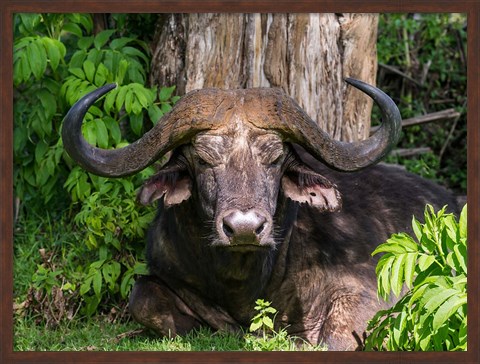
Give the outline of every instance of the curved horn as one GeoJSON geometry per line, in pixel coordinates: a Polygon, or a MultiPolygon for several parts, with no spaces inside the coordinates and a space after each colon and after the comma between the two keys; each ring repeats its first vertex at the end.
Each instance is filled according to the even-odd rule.
{"type": "Polygon", "coordinates": [[[193,91],[183,97],[169,113],[165,114],[159,122],[148,132],[135,142],[123,148],[106,150],[92,146],[84,138],[81,131],[82,121],[89,107],[93,105],[99,98],[116,87],[116,84],[108,84],[86,95],[73,105],[65,117],[62,129],[62,137],[65,150],[76,162],[89,172],[106,177],[119,177],[133,174],[145,168],[156,161],[167,152],[184,143],[200,131],[214,128],[219,124],[218,120],[222,115],[209,115],[212,103],[218,103],[218,96],[213,92],[206,92],[201,98],[193,97],[197,91],[193,91]]]}
{"type": "Polygon", "coordinates": [[[379,162],[393,147],[399,139],[401,128],[401,118],[399,110],[391,98],[379,89],[358,80],[347,78],[345,81],[370,96],[380,109],[383,121],[380,127],[372,136],[365,140],[354,142],[344,142],[335,140],[322,130],[318,126],[292,99],[285,95],[277,100],[276,112],[281,122],[280,132],[290,141],[301,145],[317,159],[322,160],[332,168],[342,171],[355,171],[379,162]]]}

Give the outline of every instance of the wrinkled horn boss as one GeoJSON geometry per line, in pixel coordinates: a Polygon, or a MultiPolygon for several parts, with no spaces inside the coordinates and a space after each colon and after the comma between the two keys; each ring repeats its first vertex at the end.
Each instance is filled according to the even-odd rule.
{"type": "Polygon", "coordinates": [[[298,105],[295,101],[279,89],[269,88],[262,88],[231,90],[207,89],[197,90],[188,93],[149,131],[135,142],[123,148],[108,150],[94,147],[84,139],[81,130],[82,121],[88,109],[101,97],[116,87],[116,84],[108,84],[86,95],[73,105],[65,117],[62,130],[62,137],[65,150],[76,162],[89,172],[106,177],[119,177],[133,174],[147,167],[169,151],[183,144],[187,144],[199,132],[218,128],[227,122],[225,116],[229,108],[243,106],[249,108],[247,101],[242,104],[239,100],[253,100],[251,103],[261,107],[255,110],[262,110],[262,117],[256,117],[252,125],[277,131],[285,141],[300,144],[315,157],[335,169],[343,171],[355,171],[378,162],[393,148],[399,138],[401,127],[401,118],[397,107],[391,98],[379,89],[360,81],[348,78],[346,82],[370,96],[379,107],[382,115],[382,125],[372,136],[365,140],[351,143],[334,140],[317,125],[298,105]]]}

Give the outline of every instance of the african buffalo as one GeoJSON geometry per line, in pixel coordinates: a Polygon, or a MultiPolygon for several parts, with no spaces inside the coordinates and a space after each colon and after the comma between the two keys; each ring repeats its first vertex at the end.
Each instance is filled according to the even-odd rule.
{"type": "Polygon", "coordinates": [[[124,148],[107,151],[91,146],[82,138],[81,125],[86,111],[100,97],[116,86],[107,85],[87,95],[74,105],[65,118],[62,134],[65,148],[72,158],[89,172],[108,177],[119,177],[136,173],[171,151],[171,157],[139,191],[139,201],[145,205],[159,200],[158,214],[148,234],[147,258],[150,274],[137,280],[130,297],[130,311],[137,321],[163,335],[182,334],[204,325],[216,329],[236,330],[249,325],[256,298],[269,300],[277,310],[276,325],[312,343],[326,342],[330,350],[353,350],[357,345],[354,334],[363,335],[367,322],[382,305],[376,294],[375,260],[370,253],[392,233],[410,230],[412,214],[421,216],[426,202],[440,208],[446,204],[455,209],[455,198],[441,187],[398,168],[377,163],[392,149],[400,134],[401,118],[395,103],[380,90],[357,80],[347,79],[348,83],[370,96],[380,108],[383,122],[378,131],[367,140],[351,143],[335,141],[319,128],[294,101],[280,90],[267,88],[229,90],[205,89],[189,92],[144,137],[124,148]]]}

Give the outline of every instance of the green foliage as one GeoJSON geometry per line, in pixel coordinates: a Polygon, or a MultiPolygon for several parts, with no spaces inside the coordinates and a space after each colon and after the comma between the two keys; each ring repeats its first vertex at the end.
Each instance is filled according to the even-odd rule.
{"type": "Polygon", "coordinates": [[[376,271],[378,279],[378,295],[387,301],[391,293],[398,297],[402,294],[402,290],[406,287],[407,291],[392,308],[378,312],[368,324],[369,334],[365,341],[366,350],[419,350],[423,351],[436,350],[467,350],[467,295],[466,291],[467,281],[467,209],[465,205],[458,222],[452,214],[445,213],[445,208],[435,213],[431,205],[427,205],[424,215],[425,221],[423,225],[413,217],[412,225],[416,240],[407,234],[395,234],[386,242],[378,247],[371,255],[384,253],[377,265],[376,271]]]}
{"type": "MultiPolygon", "coordinates": [[[[424,176],[441,182],[463,194],[466,190],[466,162],[467,158],[466,141],[467,124],[466,119],[466,14],[420,14],[381,14],[379,20],[377,51],[380,65],[376,83],[395,100],[404,119],[429,113],[453,108],[461,114],[458,120],[442,121],[403,128],[399,148],[431,147],[433,154],[399,158],[390,158],[390,162],[400,163],[415,174],[426,162],[431,168],[424,176]],[[392,72],[382,66],[383,64],[396,69],[399,73],[392,72]]],[[[379,114],[372,119],[379,120],[379,114]]]]}
{"type": "MultiPolygon", "coordinates": [[[[129,144],[151,128],[165,112],[169,111],[178,98],[173,95],[174,87],[150,88],[145,86],[150,65],[149,46],[135,34],[112,28],[93,34],[93,20],[91,14],[16,14],[14,18],[15,26],[14,55],[14,176],[15,194],[24,208],[23,213],[29,216],[36,213],[69,211],[80,230],[77,237],[82,243],[76,253],[89,257],[90,261],[85,261],[77,267],[63,267],[59,261],[54,269],[41,262],[33,276],[34,288],[51,296],[53,287],[64,287],[62,282],[75,276],[81,284],[70,284],[65,292],[80,296],[84,303],[81,313],[92,315],[101,303],[105,304],[127,296],[137,274],[146,274],[146,267],[142,261],[143,237],[148,223],[153,219],[154,209],[135,206],[136,191],[144,179],[153,173],[152,167],[135,176],[122,179],[107,179],[89,174],[77,166],[64,151],[60,134],[63,118],[69,108],[85,94],[107,83],[116,82],[118,87],[90,108],[85,117],[81,132],[90,144],[104,149],[119,148],[129,144]]],[[[128,17],[116,16],[124,22],[128,22],[128,17]]]]}

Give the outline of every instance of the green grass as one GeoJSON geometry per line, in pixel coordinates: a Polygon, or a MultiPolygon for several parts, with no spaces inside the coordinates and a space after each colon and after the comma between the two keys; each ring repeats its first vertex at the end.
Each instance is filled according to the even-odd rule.
{"type": "Polygon", "coordinates": [[[27,319],[17,320],[15,327],[14,344],[14,351],[176,351],[225,350],[241,350],[241,340],[240,336],[221,334],[214,334],[207,330],[202,330],[184,337],[170,338],[158,338],[150,332],[142,329],[139,325],[133,322],[111,323],[100,318],[85,320],[75,320],[68,323],[63,323],[54,329],[48,329],[27,319]]]}
{"type": "Polygon", "coordinates": [[[111,323],[100,317],[84,320],[76,320],[62,323],[54,329],[38,325],[31,319],[17,317],[14,329],[14,351],[21,351],[240,351],[263,350],[267,350],[286,351],[302,350],[309,351],[325,350],[323,346],[298,345],[294,338],[285,338],[280,335],[272,335],[269,339],[268,346],[263,342],[263,338],[254,338],[250,335],[234,334],[223,332],[214,332],[205,328],[192,332],[182,337],[178,336],[174,338],[161,338],[155,335],[151,331],[145,330],[138,324],[132,321],[111,323]]]}

